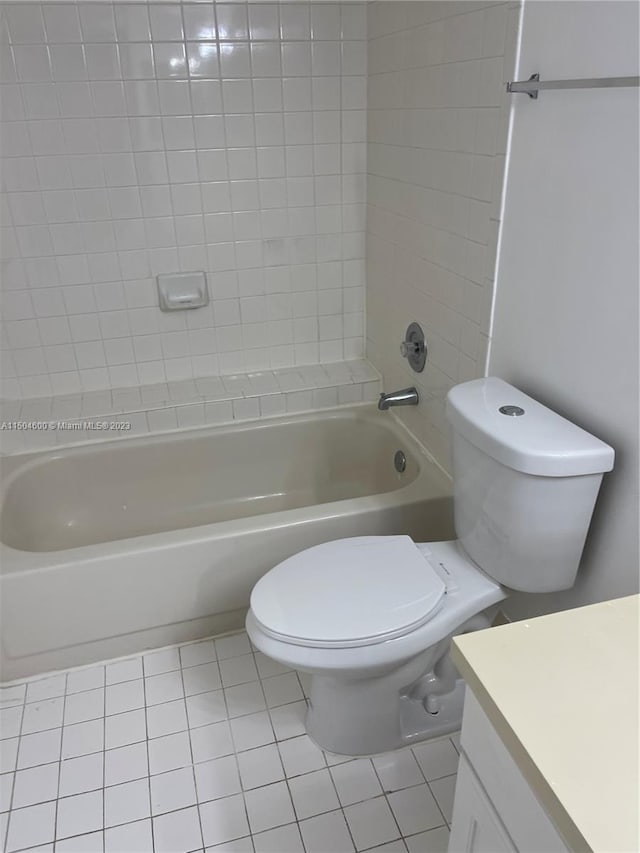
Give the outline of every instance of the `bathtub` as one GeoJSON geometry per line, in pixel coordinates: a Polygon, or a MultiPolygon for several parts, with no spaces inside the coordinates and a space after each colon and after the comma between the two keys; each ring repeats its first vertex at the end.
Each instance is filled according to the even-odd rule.
{"type": "Polygon", "coordinates": [[[393,415],[362,405],[321,412],[21,455],[3,459],[0,518],[1,672],[5,681],[241,628],[253,585],[271,567],[297,551],[331,539],[356,535],[406,533],[421,541],[452,538],[451,483],[393,415]],[[397,449],[406,455],[406,469],[398,474],[393,462],[397,449]]]}

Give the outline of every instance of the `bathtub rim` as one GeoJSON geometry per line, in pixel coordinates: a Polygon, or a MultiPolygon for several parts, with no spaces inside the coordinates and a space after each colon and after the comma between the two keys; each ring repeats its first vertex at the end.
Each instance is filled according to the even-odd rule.
{"type": "MultiPolygon", "coordinates": [[[[195,542],[231,538],[239,534],[303,524],[333,517],[357,515],[364,510],[384,509],[425,499],[424,482],[428,482],[434,499],[452,497],[452,482],[450,476],[394,413],[384,419],[384,428],[409,446],[418,463],[418,473],[411,482],[390,491],[310,505],[223,521],[111,540],[52,551],[26,551],[14,548],[0,540],[0,579],[9,580],[12,576],[64,567],[81,560],[92,561],[117,558],[124,553],[145,551],[150,554],[176,546],[177,542],[195,542]]],[[[361,403],[310,412],[280,415],[249,420],[238,423],[204,426],[128,438],[80,443],[53,450],[49,449],[3,457],[0,463],[4,469],[0,493],[0,505],[4,502],[8,488],[24,472],[32,469],[46,460],[73,455],[85,455],[102,447],[135,446],[142,442],[159,444],[187,439],[191,436],[214,435],[232,431],[236,434],[274,425],[324,420],[365,418],[369,420],[377,418],[377,409],[373,403],[361,403]]]]}

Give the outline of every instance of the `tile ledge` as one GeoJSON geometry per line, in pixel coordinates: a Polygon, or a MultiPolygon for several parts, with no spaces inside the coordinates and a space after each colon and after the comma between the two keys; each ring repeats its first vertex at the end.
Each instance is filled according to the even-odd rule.
{"type": "Polygon", "coordinates": [[[378,371],[365,359],[311,365],[121,388],[85,392],[77,394],[3,401],[0,410],[0,446],[3,456],[100,441],[250,420],[374,401],[380,390],[382,378],[378,371]],[[103,430],[86,425],[104,421],[129,424],[126,428],[103,430]],[[8,426],[12,422],[22,425],[16,428],[8,426]]]}

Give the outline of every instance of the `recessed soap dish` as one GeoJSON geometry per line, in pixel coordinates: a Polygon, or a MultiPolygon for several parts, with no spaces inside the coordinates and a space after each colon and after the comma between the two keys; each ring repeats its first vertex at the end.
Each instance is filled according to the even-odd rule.
{"type": "Polygon", "coordinates": [[[206,306],[209,301],[205,272],[186,272],[182,273],[161,274],[157,276],[157,284],[159,299],[159,306],[162,311],[187,310],[206,306]]]}

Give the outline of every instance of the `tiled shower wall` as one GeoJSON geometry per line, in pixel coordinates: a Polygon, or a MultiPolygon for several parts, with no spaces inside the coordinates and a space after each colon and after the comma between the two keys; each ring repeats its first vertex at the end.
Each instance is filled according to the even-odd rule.
{"type": "Polygon", "coordinates": [[[361,357],[363,348],[366,115],[366,9],[364,3],[183,3],[3,3],[1,61],[2,99],[2,396],[14,398],[61,394],[361,357]],[[206,270],[212,303],[207,308],[166,314],[158,311],[154,277],[160,272],[206,270]]]}
{"type": "Polygon", "coordinates": [[[383,2],[369,4],[368,79],[367,286],[367,356],[383,374],[385,391],[416,384],[421,398],[420,406],[395,410],[445,467],[449,462],[448,431],[444,410],[446,393],[456,383],[484,375],[494,278],[507,133],[508,99],[504,84],[511,76],[515,58],[519,5],[515,3],[453,2],[383,2]],[[410,321],[420,322],[427,337],[428,357],[425,373],[415,374],[400,356],[399,346],[410,321]]]}

